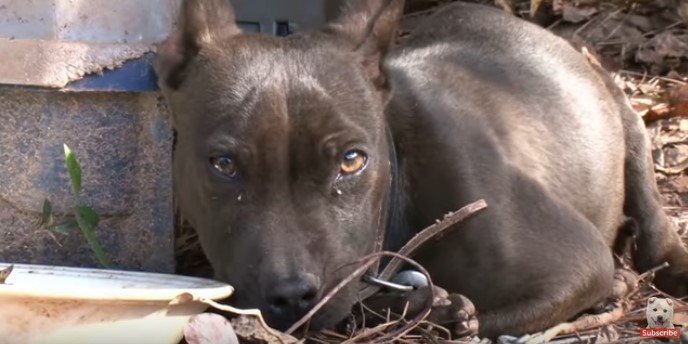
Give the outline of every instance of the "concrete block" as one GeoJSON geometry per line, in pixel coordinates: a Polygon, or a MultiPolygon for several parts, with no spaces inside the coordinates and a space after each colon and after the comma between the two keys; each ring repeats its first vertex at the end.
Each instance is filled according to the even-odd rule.
{"type": "Polygon", "coordinates": [[[165,272],[174,272],[173,245],[174,220],[172,207],[171,168],[172,133],[166,109],[156,93],[71,93],[10,87],[0,88],[0,243],[0,261],[78,266],[98,266],[97,262],[84,238],[78,231],[65,236],[42,229],[38,225],[43,199],[48,198],[53,202],[57,214],[69,213],[74,200],[64,162],[62,145],[67,144],[76,152],[83,170],[83,187],[82,202],[93,207],[102,216],[98,236],[118,268],[165,272]]]}

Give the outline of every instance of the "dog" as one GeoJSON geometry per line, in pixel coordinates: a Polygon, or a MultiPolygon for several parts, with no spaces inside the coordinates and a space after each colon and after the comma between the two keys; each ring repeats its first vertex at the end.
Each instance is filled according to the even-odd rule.
{"type": "Polygon", "coordinates": [[[674,328],[673,321],[674,315],[673,300],[665,298],[650,297],[648,301],[646,309],[646,315],[648,324],[647,328],[674,328]]]}
{"type": "MultiPolygon", "coordinates": [[[[477,310],[481,337],[528,334],[566,320],[604,300],[611,293],[614,271],[612,248],[621,226],[631,220],[637,229],[634,262],[640,272],[669,261],[670,267],[657,273],[655,283],[666,291],[684,295],[688,273],[688,254],[663,210],[654,177],[649,142],[643,123],[608,75],[564,41],[543,29],[498,10],[474,4],[455,3],[426,18],[399,46],[394,43],[404,4],[399,0],[347,1],[337,16],[324,28],[283,37],[243,33],[236,24],[233,9],[226,0],[184,0],[178,28],[160,48],[155,63],[160,86],[170,106],[177,139],[173,158],[175,197],[180,212],[198,232],[201,245],[218,278],[237,288],[229,302],[238,307],[261,309],[271,327],[287,329],[355,268],[354,262],[378,249],[376,235],[385,233],[383,249],[393,251],[438,218],[476,200],[485,199],[489,208],[452,228],[442,239],[429,242],[413,257],[428,270],[435,284],[447,291],[446,302],[438,302],[431,313],[450,318],[455,332],[462,332],[474,306],[477,310]]],[[[346,318],[365,283],[359,280],[344,287],[310,322],[310,329],[330,328],[346,318]]]]}

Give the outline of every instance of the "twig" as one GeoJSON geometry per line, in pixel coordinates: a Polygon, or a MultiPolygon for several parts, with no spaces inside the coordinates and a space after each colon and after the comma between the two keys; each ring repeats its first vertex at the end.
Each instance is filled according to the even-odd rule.
{"type": "Polygon", "coordinates": [[[394,320],[390,320],[385,323],[381,324],[370,329],[366,329],[357,335],[346,341],[341,344],[352,344],[363,338],[366,338],[378,333],[382,332],[393,325],[395,325],[402,321],[402,320],[406,315],[408,309],[409,308],[405,307],[399,319],[394,320]]]}
{"type": "MultiPolygon", "coordinates": [[[[573,33],[572,37],[580,36],[580,33],[584,31],[588,26],[593,25],[591,24],[597,20],[590,20],[584,24],[573,33]]],[[[598,25],[604,24],[607,21],[612,17],[616,16],[617,14],[621,13],[621,10],[616,10],[608,14],[598,25]]]]}
{"type": "Polygon", "coordinates": [[[326,340],[321,339],[314,337],[309,337],[308,339],[311,341],[322,344],[331,344],[326,340]]]}
{"type": "Polygon", "coordinates": [[[408,258],[397,253],[384,251],[371,254],[358,260],[358,262],[364,262],[360,266],[328,292],[311,310],[285,332],[287,334],[291,334],[306,323],[342,289],[366,271],[378,260],[386,256],[390,256],[402,260],[411,265],[425,275],[428,280],[430,295],[423,311],[418,314],[415,318],[408,322],[401,328],[386,334],[376,340],[383,342],[393,338],[401,337],[413,329],[429,315],[435,295],[433,285],[429,273],[418,263],[408,258]]]}
{"type": "MultiPolygon", "coordinates": [[[[463,207],[457,211],[446,215],[443,219],[427,227],[417,234],[404,245],[397,253],[401,256],[408,257],[413,255],[417,249],[429,240],[437,237],[450,227],[474,215],[487,207],[487,203],[482,199],[463,207]]],[[[401,266],[403,260],[393,258],[390,261],[379,275],[379,279],[388,280],[401,266]]],[[[370,287],[371,289],[365,293],[364,299],[376,292],[378,288],[370,287]]]]}
{"type": "Polygon", "coordinates": [[[645,280],[646,278],[659,271],[667,268],[671,265],[667,262],[665,262],[660,265],[650,269],[639,275],[638,278],[639,281],[645,280]]]}
{"type": "MultiPolygon", "coordinates": [[[[389,341],[393,342],[405,335],[419,325],[431,312],[433,300],[435,299],[434,290],[434,285],[428,272],[425,268],[413,260],[400,254],[402,253],[380,252],[382,253],[405,261],[426,276],[428,282],[429,294],[428,300],[423,311],[418,314],[415,318],[408,322],[401,328],[377,338],[379,342],[389,341]]],[[[404,251],[403,248],[400,252],[404,251]]]]}
{"type": "Polygon", "coordinates": [[[395,320],[378,325],[372,328],[365,329],[359,333],[359,334],[344,342],[341,344],[350,344],[355,343],[359,340],[370,336],[377,333],[384,331],[393,325],[397,324],[399,320],[395,320]]]}
{"type": "MultiPolygon", "coordinates": [[[[684,82],[684,81],[667,77],[661,76],[655,76],[657,79],[668,82],[673,83],[680,85],[684,85],[688,84],[688,82],[684,82]]],[[[646,76],[646,73],[642,73],[626,70],[619,70],[618,73],[620,73],[633,76],[644,77],[646,76]]]]}
{"type": "Polygon", "coordinates": [[[438,324],[429,322],[427,321],[423,321],[422,324],[426,324],[432,328],[444,333],[444,334],[446,337],[447,338],[451,338],[452,334],[450,330],[443,326],[438,324]]]}
{"type": "Polygon", "coordinates": [[[688,167],[688,159],[686,159],[674,166],[668,167],[664,167],[657,165],[655,165],[655,169],[656,171],[666,175],[676,175],[680,174],[685,171],[688,167]]]}
{"type": "Polygon", "coordinates": [[[330,330],[322,330],[321,333],[334,337],[341,339],[348,339],[348,337],[335,332],[330,330]]]}
{"type": "Polygon", "coordinates": [[[600,314],[591,315],[587,315],[569,323],[562,323],[551,328],[539,334],[535,335],[526,341],[526,344],[533,344],[549,342],[557,336],[561,335],[570,334],[610,324],[622,318],[624,314],[623,306],[619,306],[612,311],[600,314]]]}
{"type": "Polygon", "coordinates": [[[382,320],[388,320],[389,317],[386,317],[380,314],[364,304],[363,302],[359,302],[359,305],[360,303],[362,309],[381,319],[382,320]]]}
{"type": "Polygon", "coordinates": [[[684,21],[678,21],[661,29],[652,30],[647,32],[642,35],[643,37],[647,37],[668,31],[676,27],[680,26],[684,24],[684,21]]]}
{"type": "MultiPolygon", "coordinates": [[[[643,273],[638,276],[637,281],[637,282],[639,286],[641,282],[644,282],[647,278],[651,276],[655,273],[661,270],[669,267],[669,263],[668,262],[664,262],[658,266],[652,268],[643,273]]],[[[629,299],[634,296],[640,292],[640,288],[636,288],[636,289],[630,292],[626,297],[626,299],[629,299]]]]}
{"type": "Polygon", "coordinates": [[[315,313],[328,303],[343,287],[352,282],[355,278],[359,277],[372,266],[381,256],[377,254],[373,254],[365,257],[359,260],[365,262],[339,283],[327,294],[305,315],[298,321],[291,326],[285,333],[290,334],[303,325],[315,315],[315,313]]]}

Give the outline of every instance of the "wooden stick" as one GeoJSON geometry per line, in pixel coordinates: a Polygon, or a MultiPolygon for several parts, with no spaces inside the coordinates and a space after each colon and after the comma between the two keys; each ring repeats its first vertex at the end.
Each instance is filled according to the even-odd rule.
{"type": "MultiPolygon", "coordinates": [[[[446,214],[443,219],[427,227],[417,234],[397,252],[400,256],[411,257],[417,250],[421,246],[429,240],[433,238],[438,238],[442,235],[452,226],[478,213],[487,207],[487,203],[482,199],[465,206],[455,212],[446,214]]],[[[394,257],[387,265],[380,274],[379,278],[387,280],[399,269],[403,261],[394,257]]]]}

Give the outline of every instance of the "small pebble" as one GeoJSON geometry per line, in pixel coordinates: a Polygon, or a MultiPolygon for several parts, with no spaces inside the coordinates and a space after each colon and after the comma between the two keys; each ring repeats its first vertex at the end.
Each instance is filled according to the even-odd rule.
{"type": "Polygon", "coordinates": [[[239,344],[238,338],[232,326],[227,319],[217,314],[208,313],[204,313],[191,317],[184,330],[184,338],[188,344],[239,344]]]}

